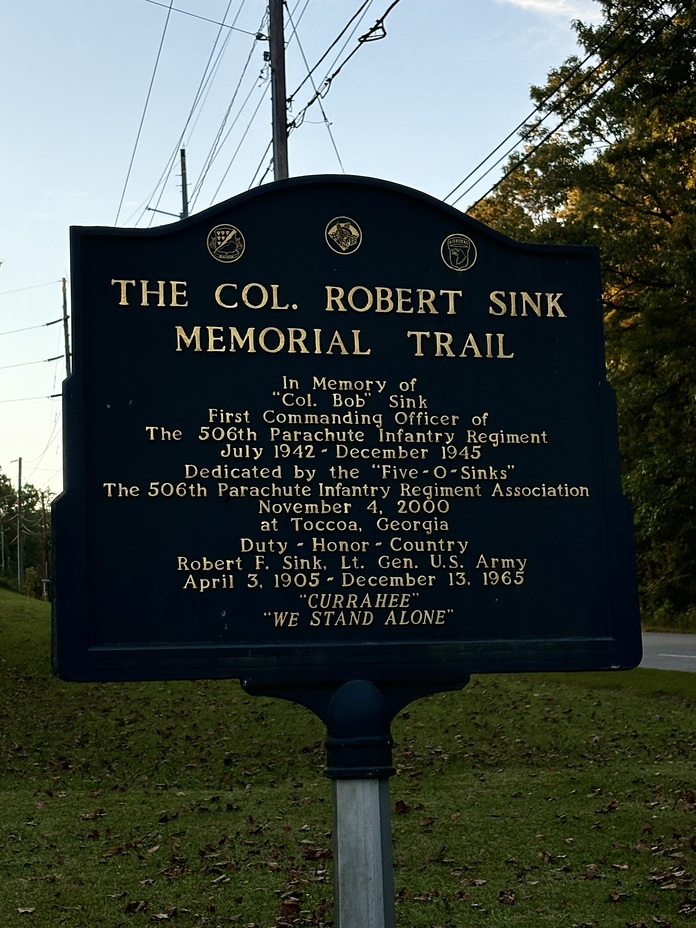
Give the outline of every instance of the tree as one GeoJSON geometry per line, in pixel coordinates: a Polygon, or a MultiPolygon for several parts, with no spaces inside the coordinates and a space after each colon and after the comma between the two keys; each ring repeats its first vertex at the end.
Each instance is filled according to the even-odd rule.
{"type": "Polygon", "coordinates": [[[22,484],[22,497],[21,516],[18,520],[18,494],[8,477],[0,471],[0,578],[8,585],[17,586],[19,551],[17,541],[19,532],[21,552],[22,571],[21,586],[31,595],[41,595],[43,591],[41,580],[50,576],[51,547],[51,530],[50,493],[40,491],[30,484],[22,484]],[[26,586],[27,577],[31,580],[28,590],[26,586]]]}
{"type": "Polygon", "coordinates": [[[625,489],[634,507],[642,604],[647,615],[662,624],[676,624],[685,613],[696,613],[696,353],[696,58],[696,9],[693,3],[634,0],[600,0],[605,20],[598,26],[573,24],[587,58],[572,58],[550,73],[545,87],[531,89],[539,114],[524,130],[525,151],[512,157],[500,185],[470,210],[477,218],[515,238],[543,242],[595,244],[601,249],[608,372],[617,393],[625,489]]]}

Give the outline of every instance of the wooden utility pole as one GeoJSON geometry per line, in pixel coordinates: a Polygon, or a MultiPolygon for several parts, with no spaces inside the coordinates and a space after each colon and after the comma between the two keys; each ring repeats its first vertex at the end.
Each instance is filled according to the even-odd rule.
{"type": "Polygon", "coordinates": [[[188,190],[186,159],[186,150],[181,148],[180,153],[181,179],[182,183],[182,210],[180,218],[185,220],[189,215],[188,190]]]}
{"type": "Polygon", "coordinates": [[[18,590],[22,591],[23,581],[23,541],[22,508],[22,458],[18,458],[18,481],[17,504],[17,580],[18,590]]]}
{"type": "Polygon", "coordinates": [[[66,377],[71,376],[71,356],[68,318],[67,295],[66,278],[62,278],[63,313],[64,345],[65,343],[65,357],[66,377]]]}
{"type": "Polygon", "coordinates": [[[0,508],[0,571],[4,574],[6,565],[5,558],[5,511],[0,508]]]}
{"type": "Polygon", "coordinates": [[[286,97],[285,60],[283,9],[283,0],[269,0],[270,56],[272,96],[272,121],[274,176],[275,180],[284,179],[289,176],[288,157],[288,143],[286,97]]]}

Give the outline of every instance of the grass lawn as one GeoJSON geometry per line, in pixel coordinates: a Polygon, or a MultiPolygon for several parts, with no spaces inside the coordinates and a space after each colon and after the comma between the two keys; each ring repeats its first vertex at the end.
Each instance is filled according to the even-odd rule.
{"type": "MultiPolygon", "coordinates": [[[[0,926],[117,928],[163,922],[181,928],[229,926],[271,928],[332,925],[331,784],[324,776],[323,726],[308,711],[287,702],[248,697],[233,680],[118,684],[68,684],[50,673],[50,610],[46,605],[0,589],[0,926]]],[[[696,674],[639,670],[612,674],[478,676],[462,692],[437,695],[411,705],[394,721],[396,775],[391,782],[398,928],[644,928],[696,925],[696,674]]]]}

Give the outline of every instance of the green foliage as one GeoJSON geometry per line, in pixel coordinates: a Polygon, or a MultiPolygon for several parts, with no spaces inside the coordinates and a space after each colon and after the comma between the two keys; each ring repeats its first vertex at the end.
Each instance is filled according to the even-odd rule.
{"type": "Polygon", "coordinates": [[[642,599],[646,621],[677,627],[680,615],[696,607],[696,263],[693,259],[696,239],[696,13],[693,4],[601,0],[606,20],[598,26],[575,24],[581,44],[592,58],[584,64],[573,58],[549,75],[547,86],[532,91],[542,110],[536,123],[527,128],[527,150],[510,163],[510,172],[496,192],[473,209],[478,218],[514,237],[535,241],[598,245],[602,257],[608,373],[617,392],[625,486],[634,509],[642,599]],[[558,131],[544,141],[555,119],[558,131]]]}
{"type": "MultiPolygon", "coordinates": [[[[50,493],[40,491],[30,484],[22,485],[21,516],[21,533],[23,573],[22,580],[22,591],[27,595],[39,598],[44,594],[41,580],[50,576],[51,550],[51,526],[50,493]]],[[[2,560],[0,564],[0,587],[17,589],[17,570],[18,494],[10,479],[0,471],[0,532],[2,536],[2,560]]]]}
{"type": "MultiPolygon", "coordinates": [[[[331,785],[323,776],[323,727],[309,712],[288,702],[248,697],[234,681],[157,682],[138,684],[66,684],[49,674],[49,606],[0,590],[0,713],[0,923],[38,928],[124,928],[162,920],[184,928],[288,928],[332,925],[331,785]]],[[[398,924],[406,928],[458,928],[462,926],[604,928],[687,925],[695,910],[696,816],[693,776],[696,673],[638,672],[479,677],[461,692],[441,694],[414,703],[394,721],[396,776],[391,780],[398,924]]]]}

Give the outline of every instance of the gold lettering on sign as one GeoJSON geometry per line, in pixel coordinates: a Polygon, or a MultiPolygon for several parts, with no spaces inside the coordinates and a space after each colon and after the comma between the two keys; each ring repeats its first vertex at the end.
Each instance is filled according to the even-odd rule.
{"type": "Polygon", "coordinates": [[[358,284],[347,291],[344,287],[333,285],[326,285],[326,312],[365,312],[373,310],[377,313],[418,314],[436,314],[443,312],[448,315],[456,314],[455,298],[463,295],[461,290],[441,289],[437,295],[434,290],[428,289],[379,286],[372,288],[358,284]],[[441,297],[439,309],[434,303],[441,297]],[[415,309],[413,304],[414,298],[417,300],[415,309]]]}
{"type": "Polygon", "coordinates": [[[241,304],[247,308],[254,310],[269,308],[276,311],[298,310],[297,304],[280,303],[279,284],[269,284],[270,288],[261,283],[253,282],[245,284],[242,288],[241,293],[238,298],[239,283],[233,282],[226,282],[219,285],[216,289],[214,295],[215,302],[220,306],[226,309],[236,309],[240,307],[239,299],[241,299],[241,304]],[[228,289],[233,292],[227,293],[228,289]]]}
{"type": "Polygon", "coordinates": [[[497,316],[508,315],[512,317],[527,317],[531,314],[540,317],[553,318],[554,314],[561,318],[567,318],[566,313],[562,310],[559,301],[564,294],[551,292],[536,292],[532,294],[525,291],[494,291],[488,296],[492,304],[488,309],[489,314],[497,316]]]}
{"type": "Polygon", "coordinates": [[[350,333],[336,331],[325,331],[321,328],[307,329],[291,327],[286,330],[275,327],[249,327],[242,331],[234,326],[193,326],[189,333],[181,324],[175,327],[176,352],[191,349],[196,352],[228,352],[245,351],[250,354],[260,351],[265,353],[310,354],[368,356],[372,349],[362,344],[362,330],[353,329],[350,333]]]}
{"type": "Polygon", "coordinates": [[[156,306],[160,307],[185,308],[189,306],[186,292],[187,282],[178,280],[157,280],[154,287],[150,285],[150,281],[144,278],[139,281],[124,279],[111,279],[111,285],[119,288],[119,306],[129,306],[129,288],[135,288],[139,282],[141,299],[139,306],[150,306],[150,297],[156,297],[156,306]]]}
{"type": "Polygon", "coordinates": [[[505,333],[485,333],[483,339],[470,332],[461,340],[455,343],[453,334],[448,332],[411,330],[406,333],[407,337],[415,339],[415,347],[414,356],[419,357],[425,356],[426,350],[429,356],[452,358],[457,357],[464,358],[471,357],[479,359],[511,359],[515,356],[514,352],[506,353],[505,346],[505,333]]]}

